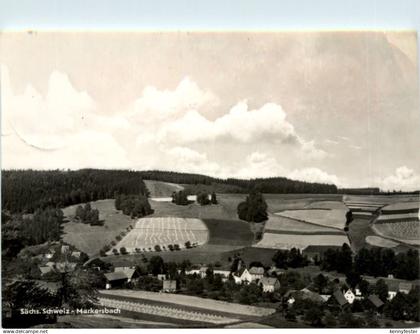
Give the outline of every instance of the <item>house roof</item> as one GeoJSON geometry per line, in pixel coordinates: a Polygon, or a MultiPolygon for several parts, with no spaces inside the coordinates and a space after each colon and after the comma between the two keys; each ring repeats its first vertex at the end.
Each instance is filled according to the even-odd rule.
{"type": "Polygon", "coordinates": [[[39,266],[39,270],[40,270],[42,275],[46,274],[52,271],[53,271],[52,267],[48,266],[39,266]]]}
{"type": "Polygon", "coordinates": [[[264,268],[260,267],[252,267],[249,269],[249,273],[251,274],[258,275],[263,275],[264,273],[264,268]]]}
{"type": "Polygon", "coordinates": [[[412,289],[412,284],[410,283],[400,282],[398,288],[400,290],[408,290],[408,291],[412,289]]]}
{"type": "Polygon", "coordinates": [[[245,270],[247,270],[246,268],[242,267],[239,271],[235,272],[234,276],[238,276],[239,277],[243,275],[241,274],[243,274],[245,270]]]}
{"type": "Polygon", "coordinates": [[[206,273],[205,272],[207,271],[208,267],[203,267],[205,266],[201,267],[199,271],[202,272],[206,273]]]}
{"type": "Polygon", "coordinates": [[[261,277],[260,283],[266,286],[268,285],[269,286],[273,286],[278,282],[277,278],[267,277],[263,277],[262,279],[261,277]]]}
{"type": "Polygon", "coordinates": [[[384,304],[377,295],[370,295],[368,298],[369,301],[377,308],[378,308],[384,305],[384,304]]]}
{"type": "Polygon", "coordinates": [[[347,304],[347,300],[345,298],[343,294],[340,290],[336,290],[333,294],[333,296],[336,300],[340,306],[342,306],[346,304],[347,304]]]}
{"type": "Polygon", "coordinates": [[[113,281],[127,279],[127,277],[125,273],[121,271],[116,271],[118,272],[106,273],[104,275],[107,281],[113,281]]]}
{"type": "Polygon", "coordinates": [[[131,279],[134,275],[136,273],[136,269],[132,268],[128,269],[126,269],[122,271],[126,276],[129,279],[131,279]]]}

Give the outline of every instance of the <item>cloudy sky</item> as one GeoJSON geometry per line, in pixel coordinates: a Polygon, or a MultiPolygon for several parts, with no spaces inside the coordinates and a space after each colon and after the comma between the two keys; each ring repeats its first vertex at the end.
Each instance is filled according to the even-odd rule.
{"type": "Polygon", "coordinates": [[[380,32],[220,33],[44,33],[8,33],[0,36],[2,139],[2,168],[80,168],[87,167],[173,170],[198,173],[221,177],[255,177],[284,176],[300,180],[335,183],[339,186],[379,186],[383,189],[420,189],[420,121],[416,34],[411,32],[385,33],[380,32]]]}

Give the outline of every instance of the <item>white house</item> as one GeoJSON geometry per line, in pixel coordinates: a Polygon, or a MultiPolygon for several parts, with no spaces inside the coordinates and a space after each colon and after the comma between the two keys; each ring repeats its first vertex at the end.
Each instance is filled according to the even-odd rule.
{"type": "Polygon", "coordinates": [[[249,283],[253,281],[253,277],[250,273],[247,268],[243,268],[232,277],[234,277],[235,283],[239,284],[244,283],[249,283]]]}
{"type": "Polygon", "coordinates": [[[263,292],[274,292],[274,291],[279,289],[280,287],[280,283],[277,278],[266,277],[262,277],[259,281],[259,283],[262,287],[263,288],[263,292]]]}
{"type": "Polygon", "coordinates": [[[345,292],[343,290],[344,297],[350,305],[351,304],[354,302],[354,301],[356,297],[354,293],[349,289],[345,292]]]}

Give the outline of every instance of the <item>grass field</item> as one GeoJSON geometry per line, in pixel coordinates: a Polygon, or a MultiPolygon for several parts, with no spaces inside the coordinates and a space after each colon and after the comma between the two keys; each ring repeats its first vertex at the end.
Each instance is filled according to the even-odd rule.
{"type": "MultiPolygon", "coordinates": [[[[208,231],[206,226],[201,220],[193,218],[161,217],[147,218],[138,219],[134,228],[114,247],[117,249],[124,246],[128,252],[134,253],[138,249],[144,251],[153,251],[156,244],[162,247],[168,248],[168,245],[172,245],[177,244],[182,249],[188,240],[191,244],[203,245],[208,240],[208,231]]],[[[110,250],[109,254],[113,253],[110,250]]]]}
{"type": "Polygon", "coordinates": [[[279,249],[290,249],[294,247],[302,250],[303,249],[310,245],[331,246],[340,246],[344,243],[350,243],[346,235],[337,235],[315,234],[308,235],[296,234],[285,234],[265,233],[263,238],[261,241],[254,245],[254,247],[270,248],[279,249]]]}
{"type": "Polygon", "coordinates": [[[342,230],[345,225],[346,219],[345,217],[347,210],[343,208],[344,209],[316,209],[294,210],[288,210],[277,213],[278,215],[289,218],[309,223],[318,225],[342,230]]]}
{"type": "Polygon", "coordinates": [[[338,230],[313,224],[309,224],[298,220],[285,217],[278,215],[270,215],[268,220],[265,225],[265,230],[266,232],[270,231],[271,232],[275,231],[280,232],[313,233],[331,232],[332,231],[336,232],[338,230]]]}
{"type": "Polygon", "coordinates": [[[149,196],[152,197],[171,197],[172,193],[175,191],[176,192],[184,189],[184,187],[178,184],[165,182],[150,180],[144,180],[144,182],[149,192],[149,196]]]}
{"type": "Polygon", "coordinates": [[[125,231],[127,227],[135,222],[128,216],[124,215],[120,212],[116,211],[114,205],[114,200],[109,199],[92,202],[91,203],[92,208],[98,209],[100,214],[99,217],[104,222],[104,226],[92,226],[78,222],[73,221],[74,215],[77,205],[67,207],[62,210],[66,218],[69,222],[63,224],[63,233],[62,240],[76,247],[90,256],[98,254],[100,249],[105,245],[109,244],[120,232],[125,231]]]}
{"type": "Polygon", "coordinates": [[[398,246],[398,243],[395,242],[391,240],[376,236],[370,236],[366,237],[366,242],[371,245],[374,246],[378,247],[391,248],[398,246]]]}

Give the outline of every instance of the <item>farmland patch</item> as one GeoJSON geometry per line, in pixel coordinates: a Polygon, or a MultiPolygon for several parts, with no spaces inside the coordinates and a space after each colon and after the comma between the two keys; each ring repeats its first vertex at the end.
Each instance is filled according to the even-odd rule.
{"type": "Polygon", "coordinates": [[[398,243],[395,242],[391,240],[376,236],[367,236],[366,238],[366,242],[371,245],[374,246],[378,247],[391,248],[398,246],[398,243]]]}
{"type": "Polygon", "coordinates": [[[261,241],[254,245],[254,247],[270,248],[277,249],[289,249],[294,247],[302,250],[303,249],[310,245],[331,246],[341,246],[345,243],[350,244],[346,235],[336,235],[314,234],[309,235],[295,234],[285,234],[269,233],[265,233],[261,241]]]}
{"type": "Polygon", "coordinates": [[[343,229],[345,225],[346,220],[345,215],[347,210],[343,209],[330,209],[332,210],[324,209],[309,209],[307,210],[288,210],[277,213],[277,215],[293,219],[299,220],[305,222],[322,226],[334,228],[339,229],[343,229]]]}

